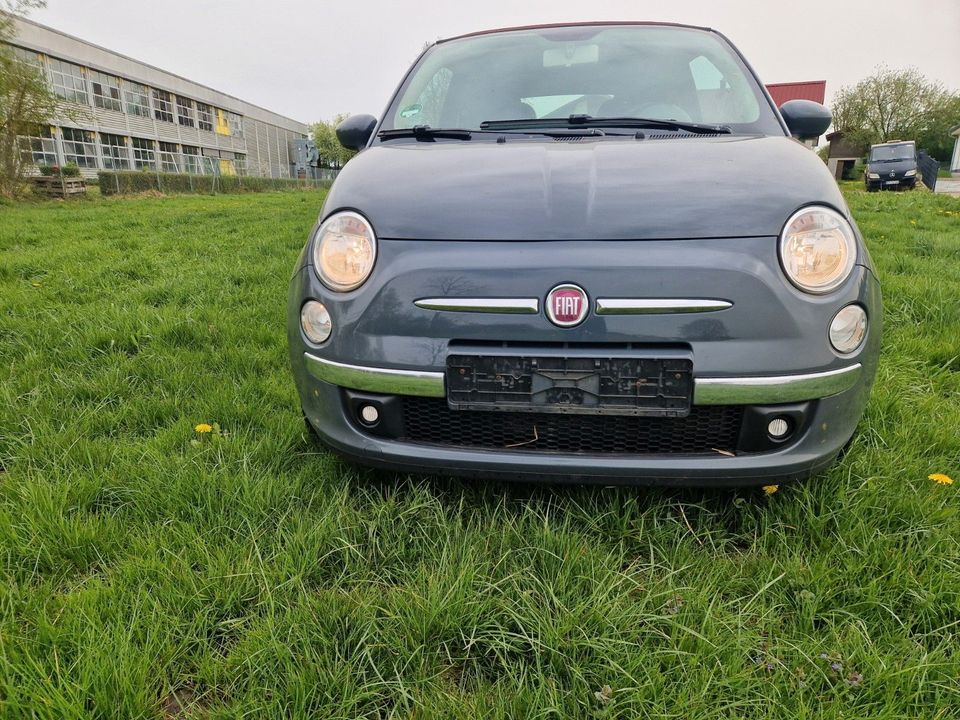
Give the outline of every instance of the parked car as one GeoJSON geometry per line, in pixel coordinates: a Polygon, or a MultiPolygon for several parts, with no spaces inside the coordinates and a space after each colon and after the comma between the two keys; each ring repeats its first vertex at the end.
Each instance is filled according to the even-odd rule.
{"type": "Polygon", "coordinates": [[[817,156],[790,136],[818,136],[831,122],[828,110],[810,101],[790,101],[778,110],[748,64],[723,35],[709,29],[665,24],[595,23],[496,30],[457,37],[430,45],[403,78],[382,118],[351,116],[337,130],[342,144],[360,151],[338,175],[296,267],[289,291],[289,356],[306,420],[325,444],[362,464],[413,472],[609,483],[766,484],[802,478],[828,467],[854,433],[876,372],[881,326],[880,290],[866,247],[833,178],[817,156]]]}
{"type": "Polygon", "coordinates": [[[869,191],[876,191],[882,189],[913,189],[916,185],[918,170],[918,157],[914,141],[896,141],[871,146],[868,156],[867,168],[864,174],[865,187],[869,191]]]}

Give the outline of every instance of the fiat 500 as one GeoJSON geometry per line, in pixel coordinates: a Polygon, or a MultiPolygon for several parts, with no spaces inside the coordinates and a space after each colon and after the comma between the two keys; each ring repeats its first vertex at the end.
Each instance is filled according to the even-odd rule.
{"type": "Polygon", "coordinates": [[[360,152],[340,171],[294,271],[288,305],[290,357],[304,415],[323,443],[362,464],[416,472],[611,483],[770,484],[808,476],[827,467],[851,439],[867,401],[877,364],[881,322],[880,292],[866,247],[834,180],[817,155],[794,138],[817,137],[831,121],[826,108],[800,99],[777,108],[749,65],[725,37],[711,29],[661,24],[604,23],[514,28],[455,37],[429,46],[405,75],[382,117],[352,116],[337,129],[341,143],[360,152]]]}

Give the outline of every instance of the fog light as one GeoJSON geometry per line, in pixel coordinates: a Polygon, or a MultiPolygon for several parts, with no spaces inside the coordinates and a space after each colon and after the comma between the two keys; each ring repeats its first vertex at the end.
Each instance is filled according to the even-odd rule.
{"type": "Polygon", "coordinates": [[[867,319],[865,310],[858,305],[852,304],[844,307],[836,314],[831,323],[829,331],[830,342],[837,352],[844,354],[851,353],[859,347],[865,337],[867,329],[867,319]]]}
{"type": "Polygon", "coordinates": [[[769,435],[774,438],[779,439],[787,435],[790,429],[790,425],[788,421],[780,416],[770,421],[767,428],[769,435]]]}
{"type": "Polygon", "coordinates": [[[328,339],[332,330],[332,321],[326,308],[322,303],[311,300],[304,303],[301,312],[301,325],[304,334],[311,343],[320,344],[328,339]]]}
{"type": "Polygon", "coordinates": [[[366,404],[361,407],[360,411],[360,415],[363,422],[369,425],[372,425],[378,422],[379,418],[379,411],[373,404],[366,404]]]}

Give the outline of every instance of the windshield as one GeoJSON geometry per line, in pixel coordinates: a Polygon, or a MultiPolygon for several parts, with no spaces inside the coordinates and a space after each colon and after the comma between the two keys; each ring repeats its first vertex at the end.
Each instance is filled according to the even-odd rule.
{"type": "Polygon", "coordinates": [[[714,33],[695,29],[658,26],[582,26],[511,31],[468,37],[435,45],[420,60],[395,97],[380,129],[388,130],[427,125],[436,128],[479,129],[482,122],[496,120],[564,118],[574,115],[601,117],[634,117],[725,125],[740,133],[785,134],[757,82],[730,46],[714,33]]]}
{"type": "Polygon", "coordinates": [[[870,153],[869,162],[881,162],[905,160],[913,160],[915,156],[915,146],[911,143],[903,143],[905,144],[876,146],[872,148],[870,153]]]}

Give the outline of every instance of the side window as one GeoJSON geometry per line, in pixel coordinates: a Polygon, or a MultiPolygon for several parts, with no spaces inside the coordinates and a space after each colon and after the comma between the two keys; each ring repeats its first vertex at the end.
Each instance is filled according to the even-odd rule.
{"type": "Polygon", "coordinates": [[[408,128],[420,125],[440,126],[440,120],[453,74],[449,68],[440,68],[432,77],[413,102],[402,104],[398,110],[393,124],[397,128],[408,128]]]}

